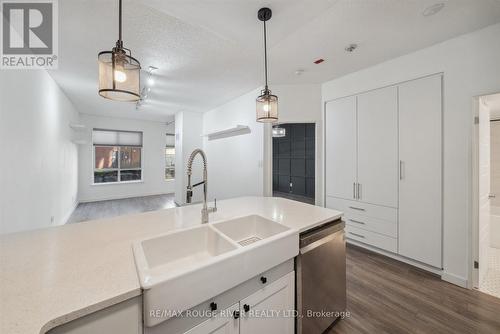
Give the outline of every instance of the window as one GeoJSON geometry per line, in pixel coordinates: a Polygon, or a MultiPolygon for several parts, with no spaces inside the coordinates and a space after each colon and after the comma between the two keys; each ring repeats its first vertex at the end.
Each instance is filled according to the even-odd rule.
{"type": "Polygon", "coordinates": [[[125,182],[130,181],[138,181],[142,180],[142,132],[121,131],[94,129],[93,134],[94,160],[94,184],[125,182]]]}
{"type": "Polygon", "coordinates": [[[165,180],[173,180],[175,177],[175,134],[171,134],[167,133],[165,152],[165,180]]]}

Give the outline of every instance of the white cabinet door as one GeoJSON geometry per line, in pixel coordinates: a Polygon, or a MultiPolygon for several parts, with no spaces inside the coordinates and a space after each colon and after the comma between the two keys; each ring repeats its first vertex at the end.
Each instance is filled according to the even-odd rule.
{"type": "Polygon", "coordinates": [[[399,155],[401,162],[399,189],[399,254],[436,267],[441,268],[442,264],[441,256],[442,238],[442,93],[442,79],[440,75],[404,83],[399,86],[399,132],[400,140],[399,155]]]}
{"type": "Polygon", "coordinates": [[[294,284],[295,272],[292,272],[267,286],[261,290],[246,298],[240,302],[241,315],[240,324],[240,334],[261,334],[265,333],[282,334],[294,334],[294,329],[295,319],[292,312],[295,308],[294,295],[295,295],[294,284]]]}
{"type": "Polygon", "coordinates": [[[368,92],[358,96],[357,112],[358,122],[358,199],[363,202],[396,208],[398,200],[398,114],[397,87],[389,87],[368,92]]]}
{"type": "Polygon", "coordinates": [[[186,332],[184,334],[239,334],[239,316],[235,320],[234,312],[239,312],[239,302],[229,308],[222,311],[216,316],[207,320],[186,332]]]}
{"type": "Polygon", "coordinates": [[[356,157],[356,97],[348,97],[329,102],[326,105],[325,123],[326,169],[325,173],[326,181],[326,195],[346,199],[355,199],[354,192],[354,184],[356,181],[357,166],[356,157]]]}

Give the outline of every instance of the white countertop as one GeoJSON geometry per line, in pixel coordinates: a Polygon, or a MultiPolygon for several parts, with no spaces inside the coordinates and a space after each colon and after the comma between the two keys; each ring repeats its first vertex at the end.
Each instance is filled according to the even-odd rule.
{"type": "MultiPolygon", "coordinates": [[[[18,334],[33,334],[44,333],[57,326],[141,294],[140,284],[137,276],[132,249],[132,241],[200,224],[200,205],[189,206],[66,225],[58,227],[0,236],[0,333],[18,334]]],[[[210,221],[219,221],[252,214],[257,214],[296,229],[300,232],[341,217],[342,213],[337,211],[279,198],[251,197],[242,197],[233,199],[218,201],[218,212],[210,214],[210,221]]]]}

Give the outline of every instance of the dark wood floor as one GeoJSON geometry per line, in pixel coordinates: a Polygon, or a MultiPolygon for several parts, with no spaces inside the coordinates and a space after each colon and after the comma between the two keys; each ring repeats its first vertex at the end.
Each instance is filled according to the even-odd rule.
{"type": "Polygon", "coordinates": [[[476,291],[464,289],[445,282],[431,274],[400,262],[348,244],[347,255],[347,307],[351,317],[338,321],[328,334],[361,333],[377,334],[382,333],[454,333],[500,333],[500,299],[476,291]]]}

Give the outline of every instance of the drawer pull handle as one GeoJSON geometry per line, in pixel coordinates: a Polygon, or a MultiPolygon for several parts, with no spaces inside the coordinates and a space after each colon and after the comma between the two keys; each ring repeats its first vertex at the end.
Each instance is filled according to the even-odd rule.
{"type": "Polygon", "coordinates": [[[217,309],[217,303],[213,302],[212,303],[211,301],[210,306],[211,311],[216,311],[217,309]]]}
{"type": "Polygon", "coordinates": [[[351,209],[352,209],[360,211],[365,211],[365,209],[357,207],[351,206],[348,207],[351,209]]]}
{"type": "Polygon", "coordinates": [[[244,304],[243,308],[245,312],[249,312],[250,308],[250,305],[246,304],[244,304]]]}
{"type": "Polygon", "coordinates": [[[356,233],[350,232],[348,233],[354,236],[359,237],[364,239],[366,237],[364,236],[356,233]]]}
{"type": "Polygon", "coordinates": [[[367,223],[364,222],[351,219],[349,219],[351,222],[364,225],[367,223]]]}
{"type": "Polygon", "coordinates": [[[263,275],[260,279],[260,281],[263,283],[261,284],[266,284],[267,282],[267,278],[264,276],[263,275]]]}
{"type": "Polygon", "coordinates": [[[240,318],[240,311],[236,310],[233,312],[233,316],[235,320],[236,319],[240,318]]]}

